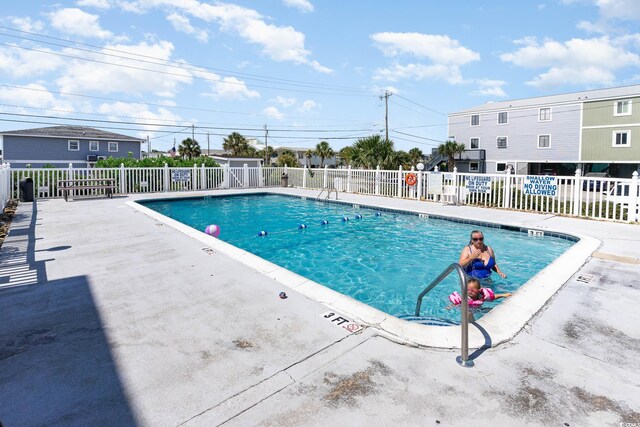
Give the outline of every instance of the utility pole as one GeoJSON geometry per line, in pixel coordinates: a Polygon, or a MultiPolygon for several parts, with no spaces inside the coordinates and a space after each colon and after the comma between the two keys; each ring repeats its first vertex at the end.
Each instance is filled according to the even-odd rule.
{"type": "Polygon", "coordinates": [[[207,133],[207,156],[210,156],[210,144],[209,133],[207,133]]]}
{"type": "Polygon", "coordinates": [[[146,138],[147,140],[148,149],[148,153],[147,157],[150,157],[151,152],[150,139],[148,134],[146,138]]]}
{"type": "Polygon", "coordinates": [[[266,123],[264,126],[265,136],[265,165],[267,168],[270,164],[270,158],[268,150],[268,141],[267,143],[268,135],[268,131],[266,123]]]}
{"type": "Polygon", "coordinates": [[[192,126],[192,141],[195,142],[195,127],[193,123],[192,126]]]}
{"type": "Polygon", "coordinates": [[[388,98],[393,94],[386,90],[385,91],[384,95],[380,96],[381,101],[384,97],[385,103],[385,135],[387,141],[389,139],[388,134],[388,98]]]}

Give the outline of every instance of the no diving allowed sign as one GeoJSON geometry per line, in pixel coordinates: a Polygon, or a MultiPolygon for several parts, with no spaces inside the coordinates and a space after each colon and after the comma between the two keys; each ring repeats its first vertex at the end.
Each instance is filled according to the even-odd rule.
{"type": "Polygon", "coordinates": [[[337,313],[330,311],[321,314],[321,316],[329,321],[333,324],[342,328],[346,330],[350,333],[354,333],[364,328],[360,325],[351,321],[343,316],[337,313]]]}

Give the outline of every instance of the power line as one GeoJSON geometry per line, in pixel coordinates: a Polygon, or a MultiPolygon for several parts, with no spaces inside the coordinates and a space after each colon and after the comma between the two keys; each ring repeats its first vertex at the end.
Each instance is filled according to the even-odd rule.
{"type": "Polygon", "coordinates": [[[394,93],[394,95],[411,103],[421,107],[438,114],[440,115],[447,116],[447,114],[441,112],[431,108],[418,103],[400,95],[396,93],[394,93]]]}
{"type": "MultiPolygon", "coordinates": [[[[94,48],[103,51],[108,51],[141,57],[176,65],[182,68],[197,71],[204,69],[225,73],[232,77],[241,76],[246,79],[276,83],[285,83],[291,85],[296,85],[306,87],[313,87],[334,90],[369,93],[369,91],[362,89],[348,86],[321,84],[281,78],[232,71],[224,69],[194,64],[189,64],[189,68],[185,67],[185,63],[180,61],[170,60],[142,54],[134,53],[116,49],[99,46],[74,40],[69,40],[33,32],[26,31],[0,25],[0,29],[2,29],[49,39],[61,41],[94,48]]],[[[2,35],[19,39],[79,50],[94,53],[117,57],[135,61],[145,62],[160,65],[160,64],[147,61],[143,61],[137,58],[124,57],[113,55],[109,55],[99,51],[98,52],[86,49],[82,49],[67,45],[63,45],[46,41],[4,33],[0,33],[2,35]]]]}
{"type": "MultiPolygon", "coordinates": [[[[185,124],[172,124],[154,123],[136,122],[112,120],[88,119],[84,118],[52,116],[48,115],[41,115],[18,113],[0,112],[0,115],[7,115],[23,117],[32,117],[45,119],[66,120],[86,122],[97,123],[122,124],[141,126],[166,127],[175,127],[182,126],[185,124]]],[[[360,132],[369,131],[369,129],[348,129],[344,130],[340,129],[336,130],[326,129],[302,129],[298,130],[292,129],[272,129],[273,131],[278,132],[326,133],[333,132],[360,132]]],[[[261,130],[258,128],[219,127],[213,126],[200,126],[199,124],[198,129],[230,130],[233,131],[254,131],[261,130]]],[[[193,123],[187,126],[190,127],[195,126],[193,123]]]]}
{"type": "MultiPolygon", "coordinates": [[[[301,137],[297,136],[282,136],[282,135],[277,138],[286,139],[295,139],[301,141],[337,140],[351,139],[354,137],[346,136],[327,136],[317,137],[305,136],[301,137]]],[[[1,122],[23,123],[47,125],[60,126],[61,123],[36,120],[0,119],[1,122]]],[[[92,127],[97,129],[122,130],[140,132],[148,132],[149,129],[114,126],[97,125],[92,127]]],[[[192,134],[191,130],[187,131],[187,129],[192,129],[191,124],[182,130],[154,130],[155,133],[164,133],[163,137],[173,134],[181,134],[190,135],[192,134]]],[[[212,135],[217,136],[228,136],[226,133],[216,133],[208,132],[212,135]]],[[[258,138],[262,135],[256,134],[249,134],[245,137],[254,138],[258,138]]],[[[196,135],[206,135],[206,132],[197,132],[196,135]]],[[[0,115],[7,115],[10,113],[0,113],[0,115]]],[[[107,122],[109,123],[118,124],[118,122],[107,122]]]]}
{"type": "MultiPolygon", "coordinates": [[[[49,51],[26,47],[13,44],[5,43],[0,42],[0,45],[20,49],[37,52],[49,55],[58,56],[83,61],[102,64],[117,67],[161,74],[185,78],[203,80],[218,83],[230,84],[246,86],[244,83],[223,81],[219,78],[213,78],[192,74],[187,75],[183,74],[134,66],[132,65],[120,64],[111,62],[65,54],[58,52],[49,51]]],[[[284,87],[274,87],[258,85],[253,84],[252,87],[264,89],[285,91],[303,93],[309,93],[329,95],[337,95],[335,94],[327,94],[326,92],[292,89],[284,87]]],[[[358,94],[349,94],[341,91],[340,95],[347,96],[369,97],[370,95],[358,94]]],[[[101,53],[108,57],[113,55],[101,53]]],[[[165,64],[153,64],[155,65],[166,66],[165,64]]],[[[132,60],[130,57],[125,59],[132,60]]],[[[189,71],[187,68],[185,71],[189,71]]]]}
{"type": "MultiPolygon", "coordinates": [[[[193,111],[208,112],[236,115],[257,116],[272,117],[262,113],[252,113],[236,112],[203,108],[196,107],[174,106],[168,106],[163,104],[146,102],[147,101],[133,101],[120,99],[116,98],[95,96],[68,92],[55,91],[46,89],[29,88],[27,87],[4,84],[0,84],[0,87],[5,87],[14,89],[40,92],[92,99],[96,99],[104,101],[120,102],[130,104],[142,104],[167,109],[177,109],[193,111]]],[[[324,119],[318,118],[314,120],[330,120],[350,122],[353,120],[328,118],[324,119]]],[[[306,117],[288,116],[292,119],[309,119],[306,117]]]]}

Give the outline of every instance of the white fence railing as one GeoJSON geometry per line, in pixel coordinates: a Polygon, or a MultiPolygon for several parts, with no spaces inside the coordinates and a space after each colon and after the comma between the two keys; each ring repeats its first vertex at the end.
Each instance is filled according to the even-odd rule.
{"type": "MultiPolygon", "coordinates": [[[[604,220],[638,222],[640,203],[637,172],[630,178],[600,178],[582,177],[579,170],[572,176],[537,176],[502,174],[446,173],[396,170],[322,169],[267,167],[218,167],[156,168],[111,168],[15,169],[4,164],[0,170],[0,197],[5,203],[10,198],[18,198],[20,181],[26,178],[33,178],[35,198],[62,197],[57,185],[59,180],[109,178],[115,180],[116,193],[127,194],[240,188],[254,188],[280,186],[282,175],[287,173],[289,186],[320,190],[326,187],[334,187],[340,192],[431,201],[440,201],[449,203],[582,217],[604,220]]],[[[101,194],[99,190],[76,190],[75,196],[101,194]]]]}

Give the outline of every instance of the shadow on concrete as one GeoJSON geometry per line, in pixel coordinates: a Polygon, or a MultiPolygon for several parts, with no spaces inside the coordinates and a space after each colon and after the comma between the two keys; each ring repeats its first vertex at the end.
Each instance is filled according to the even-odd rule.
{"type": "Polygon", "coordinates": [[[476,322],[470,322],[470,324],[478,329],[482,334],[485,340],[484,345],[479,348],[469,355],[469,360],[474,360],[479,357],[487,350],[492,347],[492,341],[490,336],[486,330],[476,322]]]}
{"type": "Polygon", "coordinates": [[[13,223],[10,235],[0,254],[0,423],[6,426],[21,425],[136,425],[136,420],[120,378],[102,322],[86,276],[71,277],[48,282],[46,275],[45,261],[35,261],[34,251],[37,210],[35,202],[29,221],[13,223]],[[14,233],[14,226],[25,233],[14,233]]]}

